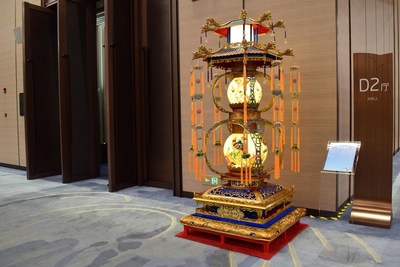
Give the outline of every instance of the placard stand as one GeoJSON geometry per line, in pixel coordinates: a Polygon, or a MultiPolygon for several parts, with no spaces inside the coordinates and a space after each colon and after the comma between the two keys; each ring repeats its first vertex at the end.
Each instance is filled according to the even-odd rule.
{"type": "MultiPolygon", "coordinates": [[[[349,188],[348,201],[350,201],[352,193],[351,186],[351,179],[355,174],[361,143],[356,141],[352,142],[348,141],[344,142],[339,142],[329,141],[327,145],[327,153],[326,157],[325,164],[321,172],[320,187],[320,192],[324,192],[322,184],[322,181],[331,182],[323,179],[323,176],[326,176],[328,173],[328,177],[333,175],[336,179],[336,186],[338,183],[338,175],[348,175],[349,179],[349,188]]],[[[338,197],[336,194],[335,211],[338,206],[338,197]]],[[[321,196],[320,194],[319,207],[319,213],[321,210],[321,196]]],[[[325,197],[328,197],[329,191],[325,192],[327,193],[321,194],[325,197]]],[[[335,193],[338,194],[338,188],[335,193]]],[[[329,186],[324,186],[325,189],[329,186]]]]}

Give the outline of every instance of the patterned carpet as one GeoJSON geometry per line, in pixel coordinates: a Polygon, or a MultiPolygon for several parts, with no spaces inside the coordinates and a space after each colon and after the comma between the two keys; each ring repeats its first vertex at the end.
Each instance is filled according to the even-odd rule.
{"type": "MultiPolygon", "coordinates": [[[[105,177],[69,184],[62,184],[59,176],[27,182],[25,172],[0,167],[0,266],[45,266],[191,266],[383,266],[399,266],[400,258],[400,227],[399,218],[400,178],[394,179],[393,198],[393,222],[390,230],[350,224],[348,222],[349,208],[338,221],[328,221],[306,217],[302,221],[311,225],[269,261],[205,245],[175,237],[182,229],[178,219],[193,212],[196,204],[190,199],[173,197],[171,191],[162,189],[146,187],[135,187],[115,193],[107,193],[107,181],[105,177]]],[[[396,156],[394,167],[397,178],[400,160],[396,156]]]]}

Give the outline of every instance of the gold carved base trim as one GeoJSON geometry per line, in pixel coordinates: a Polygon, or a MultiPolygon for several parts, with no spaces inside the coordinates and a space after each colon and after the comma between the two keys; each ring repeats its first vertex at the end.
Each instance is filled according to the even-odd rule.
{"type": "MultiPolygon", "coordinates": [[[[208,190],[203,193],[194,193],[193,201],[194,200],[199,203],[208,204],[215,204],[228,205],[240,207],[251,208],[262,210],[269,210],[282,203],[286,202],[290,202],[292,197],[294,193],[294,188],[287,188],[280,186],[282,189],[272,195],[268,196],[263,196],[257,188],[249,189],[250,193],[239,195],[240,196],[234,195],[223,195],[215,194],[214,190],[215,191],[224,188],[224,186],[217,186],[219,187],[214,187],[208,190]]],[[[269,183],[263,183],[266,185],[269,183]]]]}
{"type": "Polygon", "coordinates": [[[374,201],[360,200],[354,200],[353,202],[352,209],[350,217],[350,223],[366,225],[384,228],[390,228],[392,219],[392,207],[391,203],[374,201]]]}
{"type": "MultiPolygon", "coordinates": [[[[264,224],[272,220],[286,210],[292,207],[292,203],[290,203],[285,206],[283,206],[276,210],[274,214],[270,215],[266,218],[254,219],[245,218],[244,212],[241,210],[245,210],[250,212],[255,211],[260,211],[256,209],[249,209],[245,207],[239,208],[235,206],[225,205],[221,205],[218,210],[217,212],[211,212],[207,211],[203,208],[196,208],[196,213],[197,213],[214,216],[218,216],[224,218],[228,218],[241,221],[262,224],[264,224]]],[[[261,217],[261,215],[258,216],[261,217]]]]}
{"type": "Polygon", "coordinates": [[[305,208],[297,208],[269,227],[267,228],[260,228],[219,221],[210,219],[203,218],[196,216],[190,215],[183,217],[180,221],[183,225],[215,232],[257,240],[272,241],[278,237],[297,222],[299,221],[301,217],[305,216],[306,212],[305,208]]]}

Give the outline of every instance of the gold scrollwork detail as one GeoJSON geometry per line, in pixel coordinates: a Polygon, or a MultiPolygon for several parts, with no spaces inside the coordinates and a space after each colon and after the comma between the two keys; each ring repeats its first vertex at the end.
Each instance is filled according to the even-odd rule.
{"type": "Polygon", "coordinates": [[[269,41],[268,44],[256,43],[252,43],[252,45],[260,50],[265,52],[272,51],[276,50],[276,45],[274,41],[269,41]]]}
{"type": "Polygon", "coordinates": [[[277,28],[285,28],[284,21],[282,20],[280,20],[274,23],[270,23],[270,25],[269,25],[272,29],[277,28]]]}
{"type": "Polygon", "coordinates": [[[247,16],[247,11],[246,10],[242,10],[240,15],[239,18],[245,20],[246,20],[247,16]]]}
{"type": "Polygon", "coordinates": [[[285,50],[286,51],[280,52],[277,54],[280,56],[294,56],[294,53],[292,48],[289,48],[285,50]]]}
{"type": "Polygon", "coordinates": [[[265,180],[253,181],[247,185],[242,184],[240,181],[232,180],[231,182],[231,186],[238,187],[243,187],[247,186],[256,187],[263,183],[264,181],[265,180]]]}
{"type": "Polygon", "coordinates": [[[267,11],[265,12],[260,16],[259,17],[257,21],[257,22],[261,23],[265,21],[269,20],[273,17],[272,16],[270,11],[267,11]]]}
{"type": "Polygon", "coordinates": [[[265,50],[267,51],[270,50],[274,50],[276,49],[276,45],[274,41],[269,41],[267,45],[266,46],[265,50]]]}
{"type": "MultiPolygon", "coordinates": [[[[250,42],[245,39],[243,39],[241,43],[243,49],[245,50],[250,46],[252,45],[252,42],[250,42]]],[[[247,60],[247,58],[242,59],[245,60],[247,60]]],[[[246,56],[245,54],[244,57],[246,56]]]]}
{"type": "Polygon", "coordinates": [[[238,220],[242,220],[244,217],[244,213],[237,207],[223,205],[221,206],[220,206],[217,212],[221,217],[234,219],[238,220]]]}
{"type": "Polygon", "coordinates": [[[206,24],[202,26],[201,31],[202,33],[210,31],[215,31],[222,26],[221,24],[214,19],[213,18],[209,18],[206,20],[206,24]]]}
{"type": "Polygon", "coordinates": [[[284,232],[298,221],[306,214],[306,210],[302,208],[297,208],[293,211],[268,228],[260,228],[236,224],[203,218],[191,215],[185,217],[180,220],[183,225],[187,225],[191,227],[229,234],[236,236],[244,237],[259,240],[272,241],[284,232]]]}
{"type": "Polygon", "coordinates": [[[198,49],[198,51],[193,53],[193,60],[201,58],[203,58],[203,59],[211,55],[212,53],[211,49],[207,49],[206,47],[202,46],[201,45],[198,49]]]}
{"type": "Polygon", "coordinates": [[[221,205],[236,205],[234,206],[242,205],[246,208],[253,208],[265,210],[269,210],[278,205],[284,202],[288,201],[292,198],[294,191],[293,187],[289,189],[285,189],[271,196],[266,199],[262,200],[259,193],[257,193],[257,199],[255,200],[251,199],[239,198],[223,196],[215,195],[211,195],[206,193],[195,195],[194,200],[201,203],[204,205],[207,203],[215,203],[221,205]]]}

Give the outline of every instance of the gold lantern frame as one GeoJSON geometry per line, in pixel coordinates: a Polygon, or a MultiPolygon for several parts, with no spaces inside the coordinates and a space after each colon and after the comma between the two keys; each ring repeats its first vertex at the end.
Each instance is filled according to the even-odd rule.
{"type": "MultiPolygon", "coordinates": [[[[212,32],[227,38],[227,43],[216,53],[202,45],[193,55],[194,60],[202,59],[207,65],[207,71],[211,70],[206,76],[212,80],[211,90],[214,107],[214,124],[206,133],[204,129],[204,111],[202,102],[206,90],[204,68],[196,64],[191,71],[190,93],[192,100],[192,144],[190,153],[189,169],[195,173],[196,180],[201,181],[206,175],[206,166],[221,177],[222,184],[200,193],[195,193],[193,198],[198,205],[195,213],[180,219],[186,230],[178,235],[189,239],[196,240],[191,233],[204,233],[239,237],[243,240],[256,240],[264,242],[272,242],[290,229],[295,232],[299,232],[307,226],[300,223],[300,218],[306,214],[306,210],[294,206],[292,200],[294,189],[267,182],[272,174],[276,178],[280,178],[280,170],[283,166],[283,148],[285,144],[284,109],[283,97],[284,85],[284,75],[281,62],[284,56],[294,56],[291,47],[281,52],[277,50],[274,40],[265,44],[258,42],[258,35],[273,32],[278,28],[285,28],[284,23],[281,19],[275,23],[271,22],[266,25],[262,23],[273,19],[269,10],[256,19],[248,18],[246,10],[242,10],[239,19],[221,23],[211,18],[207,19],[206,24],[202,26],[202,33],[212,32]],[[241,165],[239,169],[228,168],[228,172],[219,171],[212,165],[221,164],[221,157],[217,155],[222,149],[222,126],[226,126],[231,134],[242,134],[241,147],[241,165]],[[236,77],[243,77],[243,103],[230,103],[231,111],[221,105],[222,92],[221,79],[228,78],[232,81],[236,77]],[[263,133],[266,127],[271,127],[272,131],[271,139],[272,147],[269,151],[274,157],[274,164],[270,167],[264,167],[261,151],[263,133]],[[260,107],[254,96],[254,87],[258,78],[267,82],[271,90],[272,97],[265,106],[260,107]],[[231,27],[236,27],[243,24],[243,38],[241,42],[230,43],[231,27]],[[209,161],[207,148],[211,136],[215,150],[213,164],[209,161]],[[256,152],[251,162],[248,148],[251,139],[254,144],[256,152]],[[262,118],[261,113],[272,111],[272,121],[262,118]],[[223,69],[225,73],[213,77],[212,68],[223,69]],[[246,24],[250,30],[250,38],[245,38],[246,24]],[[221,113],[229,114],[229,118],[221,121],[221,113]],[[248,81],[250,85],[250,96],[246,95],[248,81]],[[264,73],[257,70],[264,67],[264,73]],[[266,72],[266,67],[270,69],[269,75],[266,72]]],[[[290,68],[290,91],[292,98],[292,118],[290,129],[291,171],[300,171],[300,147],[299,110],[298,99],[300,91],[300,73],[298,65],[290,68]]]]}

